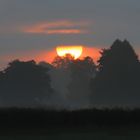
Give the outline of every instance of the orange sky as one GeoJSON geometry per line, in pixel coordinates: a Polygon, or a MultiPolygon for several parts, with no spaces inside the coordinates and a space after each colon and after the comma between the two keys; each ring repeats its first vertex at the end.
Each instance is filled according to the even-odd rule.
{"type": "MultiPolygon", "coordinates": [[[[101,49],[100,48],[92,47],[83,47],[83,52],[80,58],[82,59],[84,57],[89,56],[93,58],[94,62],[96,62],[100,56],[99,50],[100,52],[101,49]]],[[[40,54],[39,58],[38,56],[38,61],[40,58],[40,60],[45,58],[46,61],[50,63],[52,62],[55,56],[57,56],[56,50],[54,48],[54,50],[46,52],[47,53],[40,54]]]]}
{"type": "Polygon", "coordinates": [[[82,57],[84,57],[89,56],[93,58],[94,62],[95,62],[99,59],[100,55],[100,53],[99,53],[101,49],[96,47],[83,47],[83,52],[81,56],[82,57]]]}
{"type": "MultiPolygon", "coordinates": [[[[17,52],[8,54],[4,54],[3,57],[1,54],[0,59],[3,63],[0,64],[0,69],[6,67],[8,62],[11,62],[13,60],[18,59],[23,61],[34,60],[37,62],[44,61],[51,63],[53,61],[54,57],[58,56],[57,55],[57,53],[55,49],[55,48],[51,50],[42,51],[44,50],[40,51],[39,49],[38,51],[34,50],[26,52],[17,52]]],[[[92,57],[95,63],[96,63],[100,56],[100,55],[99,51],[102,50],[98,47],[90,47],[87,46],[83,47],[83,52],[80,58],[81,60],[84,57],[88,56],[92,57]]],[[[137,49],[136,52],[140,57],[139,53],[140,55],[140,49],[137,49]]]]}
{"type": "MultiPolygon", "coordinates": [[[[35,51],[23,53],[19,53],[19,55],[18,56],[14,56],[14,54],[8,57],[7,58],[7,59],[12,60],[18,58],[22,60],[26,60],[25,61],[33,59],[37,61],[38,62],[42,61],[46,61],[50,63],[51,63],[56,56],[57,56],[57,51],[56,53],[55,47],[54,49],[47,51],[49,50],[43,51],[35,51]]],[[[82,59],[84,57],[89,56],[93,58],[96,63],[97,60],[100,56],[99,52],[100,50],[99,48],[93,47],[83,47],[83,52],[80,58],[82,59]]]]}
{"type": "MultiPolygon", "coordinates": [[[[56,53],[55,47],[54,49],[47,51],[49,50],[43,51],[36,51],[34,50],[26,52],[22,52],[6,54],[2,56],[0,56],[0,60],[4,62],[2,63],[1,64],[1,68],[7,66],[7,62],[9,62],[16,59],[23,60],[23,61],[34,60],[37,62],[44,61],[51,63],[53,61],[54,57],[58,56],[57,55],[57,51],[56,53]]],[[[84,57],[88,56],[92,57],[95,63],[96,63],[99,57],[100,57],[100,53],[99,52],[101,49],[98,47],[90,47],[86,46],[84,47],[83,48],[83,52],[80,58],[82,59],[84,57]]],[[[137,54],[140,54],[140,50],[138,48],[136,51],[137,54]]]]}

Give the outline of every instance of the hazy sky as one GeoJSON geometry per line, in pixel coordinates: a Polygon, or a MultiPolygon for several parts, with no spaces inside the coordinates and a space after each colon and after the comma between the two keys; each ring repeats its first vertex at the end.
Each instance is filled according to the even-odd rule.
{"type": "Polygon", "coordinates": [[[58,45],[83,45],[89,47],[100,48],[105,47],[109,47],[116,38],[124,39],[128,39],[135,48],[140,55],[140,0],[0,0],[0,67],[4,66],[9,61],[16,58],[27,59],[32,59],[32,58],[40,60],[50,56],[54,48],[58,45]],[[47,57],[47,50],[50,52],[47,57]]]}

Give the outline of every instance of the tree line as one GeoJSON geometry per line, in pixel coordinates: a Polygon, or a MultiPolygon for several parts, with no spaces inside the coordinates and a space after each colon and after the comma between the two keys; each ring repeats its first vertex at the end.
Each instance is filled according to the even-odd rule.
{"type": "MultiPolygon", "coordinates": [[[[0,71],[0,106],[10,106],[33,107],[37,107],[41,105],[43,106],[42,103],[47,102],[59,94],[63,95],[63,100],[66,100],[65,105],[78,108],[87,108],[91,106],[97,107],[104,106],[122,106],[127,105],[139,107],[140,105],[140,62],[137,55],[134,50],[130,43],[126,40],[122,41],[118,39],[108,48],[100,50],[101,56],[96,65],[92,58],[88,56],[83,59],[74,59],[69,53],[64,57],[57,56],[51,64],[45,62],[41,62],[38,64],[33,60],[25,62],[19,60],[15,60],[9,63],[7,67],[4,70],[0,71]]],[[[56,97],[56,101],[58,100],[56,97]]]]}

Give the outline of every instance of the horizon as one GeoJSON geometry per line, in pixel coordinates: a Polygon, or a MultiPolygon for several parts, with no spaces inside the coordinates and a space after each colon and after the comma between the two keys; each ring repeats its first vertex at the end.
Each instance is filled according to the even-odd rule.
{"type": "MultiPolygon", "coordinates": [[[[82,50],[78,57],[74,59],[81,59],[81,60],[88,56],[92,58],[95,64],[99,64],[96,62],[100,59],[101,55],[100,52],[103,48],[93,47],[88,47],[80,45],[60,45],[62,46],[57,46],[53,49],[52,50],[47,52],[48,51],[44,52],[39,52],[39,51],[37,52],[35,57],[32,57],[32,56],[28,58],[29,57],[20,57],[19,55],[19,58],[17,57],[10,58],[8,62],[8,59],[7,61],[4,65],[0,65],[0,68],[1,70],[6,68],[8,64],[9,63],[13,61],[14,60],[27,61],[33,60],[37,63],[43,62],[43,61],[47,63],[52,64],[52,63],[55,58],[55,57],[59,56],[62,57],[66,55],[64,54],[69,54],[74,57],[75,57],[73,53],[72,54],[68,52],[70,51],[70,52],[74,51],[72,49],[75,47],[81,47],[82,49],[82,50]],[[64,52],[58,53],[58,50],[64,50],[64,52]],[[66,53],[67,51],[68,53],[66,53]],[[67,49],[69,50],[66,50],[67,49]],[[71,48],[71,51],[70,50],[71,48]]],[[[135,48],[136,47],[132,46],[135,52],[138,56],[139,61],[140,60],[140,56],[135,49],[135,48]]],[[[105,49],[107,49],[110,47],[106,47],[105,49]]],[[[27,52],[26,55],[28,54],[27,52]]]]}

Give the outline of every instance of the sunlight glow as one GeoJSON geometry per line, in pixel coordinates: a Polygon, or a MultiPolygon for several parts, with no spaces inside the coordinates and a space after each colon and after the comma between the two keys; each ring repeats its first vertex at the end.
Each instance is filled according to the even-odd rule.
{"type": "Polygon", "coordinates": [[[58,56],[62,56],[60,57],[65,56],[67,55],[65,54],[71,54],[74,58],[75,59],[79,58],[82,54],[83,50],[83,47],[81,46],[58,46],[56,49],[58,56]]]}

